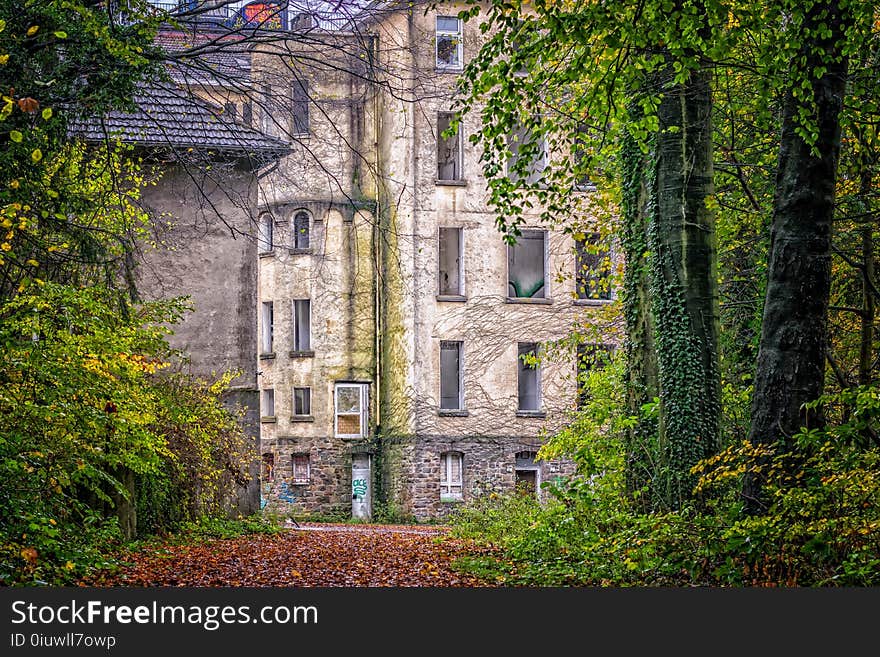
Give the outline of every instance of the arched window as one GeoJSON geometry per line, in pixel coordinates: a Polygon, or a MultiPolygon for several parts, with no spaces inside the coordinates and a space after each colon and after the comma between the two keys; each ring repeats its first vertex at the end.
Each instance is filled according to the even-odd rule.
{"type": "Polygon", "coordinates": [[[441,501],[454,500],[458,500],[462,499],[463,484],[463,454],[460,452],[450,451],[441,454],[440,475],[440,491],[441,501]]]}
{"type": "Polygon", "coordinates": [[[292,248],[300,250],[305,250],[310,248],[310,218],[308,213],[304,211],[298,211],[294,217],[293,223],[292,248]]]}

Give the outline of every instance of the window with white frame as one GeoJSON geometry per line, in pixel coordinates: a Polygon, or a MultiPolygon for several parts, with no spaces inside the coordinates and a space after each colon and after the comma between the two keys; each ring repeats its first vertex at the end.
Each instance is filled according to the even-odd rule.
{"type": "Polygon", "coordinates": [[[440,490],[441,500],[445,501],[450,500],[458,500],[462,499],[463,484],[463,453],[454,451],[441,454],[440,475],[440,490]]]}
{"type": "Polygon", "coordinates": [[[310,327],[311,316],[309,299],[297,299],[292,302],[293,314],[293,346],[292,350],[295,352],[307,352],[311,350],[310,327]]]}
{"type": "Polygon", "coordinates": [[[293,401],[294,415],[302,417],[303,416],[311,416],[311,389],[308,387],[294,387],[293,392],[293,401]]]}
{"type": "Polygon", "coordinates": [[[310,217],[308,213],[304,211],[298,211],[294,216],[292,228],[292,248],[299,250],[306,250],[310,248],[310,217]]]}
{"type": "Polygon", "coordinates": [[[438,168],[437,179],[443,181],[457,181],[462,180],[462,133],[459,125],[452,136],[444,136],[449,131],[455,116],[453,112],[439,112],[437,124],[437,154],[438,168]]]}
{"type": "Polygon", "coordinates": [[[575,242],[576,260],[576,294],[578,299],[587,300],[611,300],[611,260],[610,251],[606,242],[601,239],[599,233],[594,232],[576,236],[575,242]]]}
{"type": "Polygon", "coordinates": [[[310,475],[310,458],[308,454],[292,454],[291,457],[292,479],[292,483],[301,485],[309,483],[310,475]]]}
{"type": "Polygon", "coordinates": [[[261,305],[261,354],[269,354],[273,353],[274,341],[273,342],[274,330],[274,313],[272,301],[264,301],[261,305]]]}
{"type": "Polygon", "coordinates": [[[538,343],[518,343],[517,369],[518,373],[518,411],[541,411],[540,381],[540,368],[537,359],[538,343]]]}
{"type": "Polygon", "coordinates": [[[462,361],[462,351],[463,343],[459,341],[441,341],[440,346],[440,410],[463,410],[462,361]]]}
{"type": "Polygon", "coordinates": [[[334,416],[334,432],[337,437],[346,438],[360,438],[368,436],[369,402],[369,384],[363,383],[337,383],[335,387],[334,402],[335,411],[334,416]]]}
{"type": "Polygon", "coordinates": [[[462,228],[439,227],[439,251],[438,255],[439,267],[439,280],[438,295],[443,296],[460,296],[464,295],[462,269],[463,233],[462,228]]]}
{"type": "Polygon", "coordinates": [[[274,389],[268,388],[262,390],[261,399],[261,416],[265,418],[274,418],[275,416],[274,389]]]}
{"type": "Polygon", "coordinates": [[[260,217],[258,225],[258,247],[260,253],[270,253],[273,248],[273,231],[274,223],[272,215],[268,213],[263,213],[260,217]]]}
{"type": "Polygon", "coordinates": [[[513,299],[546,298],[547,294],[546,285],[546,231],[536,230],[525,230],[516,239],[516,243],[508,246],[508,297],[513,299]]]}
{"type": "Polygon", "coordinates": [[[462,26],[461,20],[454,16],[436,16],[436,33],[435,37],[436,47],[436,67],[440,69],[461,70],[463,59],[462,26]]]}

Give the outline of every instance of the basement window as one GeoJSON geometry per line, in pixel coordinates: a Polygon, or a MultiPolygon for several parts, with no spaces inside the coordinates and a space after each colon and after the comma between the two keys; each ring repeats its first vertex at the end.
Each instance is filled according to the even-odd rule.
{"type": "Polygon", "coordinates": [[[310,300],[306,299],[293,300],[293,352],[309,352],[311,349],[310,332],[310,300]]]}
{"type": "Polygon", "coordinates": [[[535,412],[541,410],[540,387],[540,367],[537,362],[533,362],[537,354],[538,343],[518,343],[518,357],[517,361],[518,381],[518,411],[535,412]]]}
{"type": "Polygon", "coordinates": [[[576,292],[578,300],[611,300],[610,278],[611,272],[611,264],[610,251],[605,243],[601,239],[599,233],[594,232],[578,237],[575,242],[576,256],[576,292]]]}
{"type": "Polygon", "coordinates": [[[268,388],[262,390],[261,399],[261,420],[266,422],[275,421],[274,389],[268,388]]]}
{"type": "Polygon", "coordinates": [[[436,47],[436,65],[437,69],[458,70],[462,69],[463,54],[462,31],[462,24],[459,18],[452,16],[436,16],[436,33],[435,37],[436,47]]]}
{"type": "Polygon", "coordinates": [[[261,478],[263,482],[272,482],[274,478],[274,454],[271,452],[266,452],[262,454],[262,459],[261,478]]]}
{"type": "Polygon", "coordinates": [[[441,454],[440,473],[440,491],[441,501],[450,501],[461,500],[463,496],[463,470],[462,466],[463,460],[463,454],[460,452],[446,452],[441,454]]]}
{"type": "Polygon", "coordinates": [[[310,249],[310,218],[308,213],[304,211],[298,211],[294,217],[293,224],[292,247],[298,251],[305,251],[310,249]]]}
{"type": "Polygon", "coordinates": [[[540,469],[536,460],[537,456],[536,452],[528,451],[523,451],[515,454],[515,490],[519,493],[524,495],[537,496],[540,484],[540,469]]]}
{"type": "Polygon", "coordinates": [[[611,361],[612,346],[607,344],[578,344],[577,349],[576,367],[577,393],[577,409],[582,410],[590,399],[586,387],[587,379],[591,372],[602,370],[611,361]]]}
{"type": "Polygon", "coordinates": [[[455,115],[450,112],[439,112],[437,124],[437,149],[438,171],[437,177],[439,181],[462,181],[462,135],[460,126],[452,136],[446,138],[444,135],[451,125],[455,115]]]}
{"type": "Polygon", "coordinates": [[[442,297],[459,297],[463,295],[462,257],[463,245],[463,229],[457,228],[440,227],[439,232],[439,285],[438,294],[442,297]]]}
{"type": "Polygon", "coordinates": [[[516,244],[508,245],[508,297],[515,299],[529,299],[546,298],[545,284],[546,276],[546,231],[528,230],[523,232],[517,239],[516,244]]]}
{"type": "Polygon", "coordinates": [[[360,438],[368,436],[369,384],[353,383],[337,383],[335,387],[334,401],[335,409],[334,429],[336,437],[345,438],[360,438]]]}
{"type": "Polygon", "coordinates": [[[296,136],[307,136],[309,133],[309,103],[308,82],[300,80],[294,80],[292,88],[292,110],[291,114],[292,118],[291,127],[292,134],[296,136]]]}
{"type": "Polygon", "coordinates": [[[462,349],[463,343],[459,341],[441,341],[440,346],[440,409],[449,410],[463,410],[462,361],[462,349]]]}
{"type": "Polygon", "coordinates": [[[292,484],[303,485],[308,484],[310,479],[310,458],[308,454],[291,454],[292,484]]]}
{"type": "Polygon", "coordinates": [[[311,416],[311,391],[309,387],[294,387],[293,392],[293,400],[294,416],[301,417],[311,416]]]}
{"type": "Polygon", "coordinates": [[[273,353],[274,318],[273,301],[266,301],[261,303],[261,356],[267,356],[273,353]]]}
{"type": "Polygon", "coordinates": [[[273,248],[273,225],[274,221],[272,215],[268,213],[263,213],[260,217],[258,225],[258,244],[259,254],[271,253],[273,248]]]}

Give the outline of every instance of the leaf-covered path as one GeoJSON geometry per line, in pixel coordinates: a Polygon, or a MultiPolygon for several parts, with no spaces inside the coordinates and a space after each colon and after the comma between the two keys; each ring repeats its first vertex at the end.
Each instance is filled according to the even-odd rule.
{"type": "Polygon", "coordinates": [[[276,534],[258,534],[186,545],[167,544],[144,547],[125,556],[126,565],[116,573],[86,580],[81,583],[88,586],[129,586],[256,587],[279,586],[312,587],[470,587],[491,585],[453,570],[452,563],[457,557],[475,553],[478,549],[463,542],[449,538],[445,528],[395,525],[344,525],[304,524],[301,528],[288,529],[276,534]]]}

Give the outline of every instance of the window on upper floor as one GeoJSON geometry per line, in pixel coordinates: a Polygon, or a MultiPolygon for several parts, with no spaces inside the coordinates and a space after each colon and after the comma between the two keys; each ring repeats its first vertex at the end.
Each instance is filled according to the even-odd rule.
{"type": "Polygon", "coordinates": [[[268,213],[264,213],[259,217],[258,228],[258,249],[260,253],[271,253],[273,248],[273,235],[274,221],[272,215],[268,213]]]}
{"type": "Polygon", "coordinates": [[[274,419],[275,415],[274,390],[275,389],[267,388],[262,390],[261,397],[261,415],[263,419],[274,419]]]}
{"type": "Polygon", "coordinates": [[[273,344],[274,334],[274,306],[272,301],[266,301],[261,303],[261,355],[267,355],[273,353],[274,343],[273,344]]]}
{"type": "Polygon", "coordinates": [[[293,404],[294,416],[304,417],[311,415],[311,389],[308,387],[293,387],[293,404]]]}
{"type": "Polygon", "coordinates": [[[335,387],[334,402],[335,413],[334,430],[336,437],[347,438],[360,438],[368,436],[369,426],[369,384],[361,383],[337,383],[335,387]]]}
{"type": "Polygon", "coordinates": [[[611,262],[610,251],[606,241],[602,240],[599,233],[593,232],[576,236],[575,241],[576,258],[575,265],[576,297],[582,300],[611,300],[611,262]]]}
{"type": "Polygon", "coordinates": [[[310,328],[311,320],[310,299],[297,299],[292,302],[293,314],[293,342],[292,351],[297,352],[307,352],[311,351],[311,343],[310,328]]]}
{"type": "Polygon", "coordinates": [[[454,16],[437,16],[435,40],[436,46],[436,65],[437,69],[458,70],[462,69],[463,59],[462,20],[454,16]]]}
{"type": "Polygon", "coordinates": [[[462,228],[439,227],[439,251],[438,255],[439,267],[439,279],[438,296],[463,296],[463,272],[462,267],[463,233],[462,228]]]}
{"type": "Polygon", "coordinates": [[[291,133],[297,136],[303,136],[308,135],[310,130],[309,121],[309,89],[307,81],[297,79],[293,81],[292,90],[291,133]]]}
{"type": "Polygon", "coordinates": [[[452,451],[441,454],[440,471],[440,491],[441,501],[461,500],[463,495],[463,453],[452,451]]]}
{"type": "Polygon", "coordinates": [[[438,165],[437,180],[442,181],[459,181],[463,179],[462,170],[462,134],[460,124],[452,136],[444,136],[452,125],[455,115],[451,112],[439,112],[437,123],[437,157],[438,165]]]}
{"type": "Polygon", "coordinates": [[[512,181],[531,185],[539,183],[548,164],[548,149],[546,140],[544,136],[536,133],[534,129],[524,125],[520,125],[514,129],[508,137],[507,143],[510,154],[507,164],[507,175],[512,181]]]}
{"type": "Polygon", "coordinates": [[[536,360],[538,347],[537,343],[518,343],[517,371],[518,375],[518,411],[541,411],[540,379],[540,366],[536,360]]]}
{"type": "Polygon", "coordinates": [[[525,230],[516,239],[516,243],[508,246],[508,297],[512,299],[524,299],[547,298],[546,279],[547,264],[546,231],[538,230],[525,230]]]}
{"type": "Polygon", "coordinates": [[[589,395],[586,385],[590,373],[603,369],[610,362],[612,351],[612,345],[591,343],[591,344],[577,344],[576,370],[577,394],[576,407],[580,410],[584,408],[589,400],[589,395]]]}
{"type": "Polygon", "coordinates": [[[460,410],[464,409],[463,400],[462,376],[463,372],[462,363],[463,343],[459,341],[441,341],[440,346],[440,410],[460,410]]]}
{"type": "Polygon", "coordinates": [[[294,215],[292,230],[292,247],[297,250],[308,250],[310,247],[310,217],[308,213],[304,211],[299,211],[294,215]]]}

